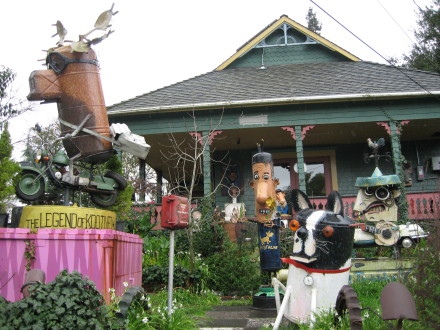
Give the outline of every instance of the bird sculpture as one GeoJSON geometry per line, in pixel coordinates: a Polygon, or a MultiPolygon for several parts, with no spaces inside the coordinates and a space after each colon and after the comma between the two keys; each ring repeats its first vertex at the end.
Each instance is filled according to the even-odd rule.
{"type": "Polygon", "coordinates": [[[57,46],[62,46],[64,42],[65,37],[67,33],[67,30],[66,30],[61,22],[62,21],[57,20],[57,22],[52,26],[56,26],[57,31],[58,32],[51,36],[54,37],[58,35],[59,37],[59,41],[57,42],[57,46]]]}
{"type": "Polygon", "coordinates": [[[369,138],[367,140],[368,145],[373,151],[373,153],[377,153],[379,148],[385,146],[385,142],[384,138],[381,138],[376,141],[372,141],[372,140],[373,139],[369,138]]]}
{"type": "Polygon", "coordinates": [[[369,139],[368,137],[367,142],[369,148],[372,149],[372,152],[369,156],[366,152],[363,156],[365,163],[369,163],[370,159],[374,159],[375,162],[375,166],[378,167],[378,162],[380,158],[385,158],[386,160],[390,160],[391,158],[388,152],[383,155],[379,155],[379,149],[385,146],[385,139],[380,137],[377,141],[373,141],[370,137],[369,139]]]}

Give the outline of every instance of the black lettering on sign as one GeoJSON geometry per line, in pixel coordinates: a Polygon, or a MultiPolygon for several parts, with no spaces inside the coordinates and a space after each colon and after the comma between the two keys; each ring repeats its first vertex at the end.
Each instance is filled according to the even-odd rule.
{"type": "Polygon", "coordinates": [[[72,212],[69,213],[65,212],[39,212],[36,214],[29,213],[29,218],[21,219],[22,223],[21,226],[25,228],[37,229],[40,228],[56,228],[85,229],[115,229],[116,219],[114,216],[98,213],[98,214],[79,212],[80,213],[72,212]]]}

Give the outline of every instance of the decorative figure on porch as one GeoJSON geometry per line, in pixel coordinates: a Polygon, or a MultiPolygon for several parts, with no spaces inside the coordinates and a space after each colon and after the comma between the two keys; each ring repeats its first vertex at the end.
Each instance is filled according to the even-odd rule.
{"type": "Polygon", "coordinates": [[[359,247],[375,245],[388,246],[401,246],[409,248],[417,241],[427,236],[424,231],[419,225],[408,223],[404,225],[398,225],[398,198],[401,194],[399,187],[401,181],[398,175],[383,175],[378,166],[378,162],[380,158],[391,159],[389,153],[379,155],[379,149],[385,145],[383,137],[374,143],[370,138],[366,141],[372,150],[372,155],[364,155],[364,160],[367,164],[371,159],[374,159],[375,165],[375,169],[371,177],[357,177],[355,186],[360,188],[353,209],[355,215],[359,221],[363,215],[366,221],[359,224],[355,231],[354,246],[359,247]],[[372,225],[367,224],[369,221],[372,225]]]}
{"type": "Polygon", "coordinates": [[[225,175],[222,184],[223,184],[222,189],[222,195],[225,196],[230,195],[229,189],[234,186],[238,188],[240,192],[240,193],[244,191],[242,176],[241,176],[239,164],[229,164],[224,170],[225,175]]]}
{"type": "Polygon", "coordinates": [[[284,192],[280,189],[276,189],[277,210],[277,213],[282,216],[284,215],[288,215],[289,213],[289,208],[286,200],[286,196],[284,192]]]}
{"type": "Polygon", "coordinates": [[[253,177],[250,186],[254,191],[256,220],[258,225],[260,256],[260,266],[262,270],[273,272],[278,271],[281,267],[279,241],[279,235],[280,219],[277,215],[276,208],[276,194],[275,190],[280,181],[273,177],[274,172],[271,154],[266,152],[262,151],[262,144],[258,144],[258,152],[252,156],[252,171],[253,177]]]}
{"type": "Polygon", "coordinates": [[[400,195],[399,185],[401,181],[397,175],[383,175],[377,166],[371,177],[358,177],[356,181],[355,186],[360,188],[356,200],[353,210],[359,219],[363,215],[366,221],[373,223],[373,225],[361,224],[361,230],[356,230],[355,235],[355,242],[372,243],[371,234],[374,234],[374,242],[378,245],[383,245],[390,246],[396,244],[399,239],[399,226],[397,226],[397,199],[400,195]]]}
{"type": "Polygon", "coordinates": [[[225,221],[229,221],[233,223],[236,223],[240,221],[244,218],[246,210],[245,208],[245,204],[243,203],[239,203],[238,204],[237,199],[240,194],[240,189],[236,186],[231,186],[228,190],[229,195],[232,199],[232,203],[227,203],[225,204],[224,215],[224,219],[225,221]]]}
{"type": "Polygon", "coordinates": [[[378,167],[378,162],[380,158],[384,158],[387,162],[391,160],[391,155],[387,152],[383,154],[379,154],[379,149],[385,146],[385,142],[384,138],[381,138],[376,141],[372,141],[372,139],[368,137],[367,142],[368,146],[371,150],[372,148],[372,152],[370,155],[366,152],[363,156],[364,160],[365,163],[369,163],[371,159],[373,159],[375,163],[375,167],[378,167]]]}
{"type": "Polygon", "coordinates": [[[274,287],[278,314],[274,329],[278,328],[283,315],[292,322],[299,323],[313,322],[314,313],[334,307],[339,291],[343,286],[348,284],[351,264],[352,245],[354,233],[353,221],[343,215],[343,202],[338,192],[334,191],[328,196],[326,210],[314,210],[308,198],[302,191],[294,189],[292,193],[292,202],[293,208],[297,213],[297,218],[290,221],[289,228],[295,232],[294,237],[293,252],[290,258],[283,258],[282,261],[289,264],[287,283],[286,287],[276,278],[271,279],[274,287]],[[284,291],[284,299],[280,306],[280,286],[284,291]]]}

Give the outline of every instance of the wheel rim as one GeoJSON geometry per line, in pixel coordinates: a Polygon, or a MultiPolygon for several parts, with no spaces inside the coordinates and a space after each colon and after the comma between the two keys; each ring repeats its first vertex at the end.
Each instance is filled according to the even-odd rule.
{"type": "Polygon", "coordinates": [[[24,192],[25,194],[29,195],[33,195],[40,191],[41,187],[41,184],[40,179],[36,180],[37,176],[33,174],[24,174],[21,179],[19,185],[20,190],[24,192]]]}
{"type": "Polygon", "coordinates": [[[113,195],[111,194],[100,194],[96,196],[98,199],[104,202],[107,202],[112,201],[113,197],[113,195]]]}

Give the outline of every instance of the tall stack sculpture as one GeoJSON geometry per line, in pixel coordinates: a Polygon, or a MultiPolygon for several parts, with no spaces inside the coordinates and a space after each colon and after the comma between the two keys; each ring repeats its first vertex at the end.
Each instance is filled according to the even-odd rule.
{"type": "Polygon", "coordinates": [[[256,219],[258,227],[260,258],[260,267],[262,271],[275,272],[281,269],[281,258],[279,242],[279,238],[280,218],[276,211],[276,187],[279,183],[278,179],[274,177],[274,171],[272,159],[272,154],[262,151],[262,145],[258,143],[258,152],[252,156],[252,179],[250,183],[251,188],[254,190],[256,219]]]}

